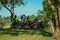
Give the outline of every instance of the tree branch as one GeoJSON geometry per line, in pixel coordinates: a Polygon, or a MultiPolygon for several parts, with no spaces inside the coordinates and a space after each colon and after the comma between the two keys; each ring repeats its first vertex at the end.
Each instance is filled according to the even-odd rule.
{"type": "Polygon", "coordinates": [[[8,7],[4,6],[4,7],[10,11],[10,9],[8,7]]]}
{"type": "Polygon", "coordinates": [[[4,6],[5,8],[11,12],[12,15],[11,9],[10,9],[6,6],[4,6]]]}

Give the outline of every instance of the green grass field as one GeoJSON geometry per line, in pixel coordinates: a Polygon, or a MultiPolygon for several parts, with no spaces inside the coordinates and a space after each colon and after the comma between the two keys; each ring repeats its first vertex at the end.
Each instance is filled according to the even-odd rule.
{"type": "Polygon", "coordinates": [[[9,28],[1,30],[0,31],[0,40],[54,40],[51,32],[49,32],[45,30],[26,30],[14,29],[7,29],[9,28]]]}

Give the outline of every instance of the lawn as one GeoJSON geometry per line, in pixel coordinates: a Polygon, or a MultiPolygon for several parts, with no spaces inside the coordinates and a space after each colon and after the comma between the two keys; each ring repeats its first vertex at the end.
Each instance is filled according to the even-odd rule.
{"type": "Polygon", "coordinates": [[[39,29],[41,30],[26,30],[14,29],[7,29],[9,28],[1,30],[0,31],[0,40],[54,40],[53,37],[52,33],[44,30],[39,29]]]}

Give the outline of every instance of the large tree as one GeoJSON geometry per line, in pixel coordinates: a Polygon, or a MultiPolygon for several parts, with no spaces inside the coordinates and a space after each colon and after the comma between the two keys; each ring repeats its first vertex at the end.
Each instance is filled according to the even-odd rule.
{"type": "Polygon", "coordinates": [[[56,23],[56,30],[60,28],[60,0],[48,0],[48,2],[50,6],[51,7],[55,17],[56,23]]]}
{"type": "Polygon", "coordinates": [[[1,4],[0,6],[0,10],[1,8],[3,6],[4,7],[11,13],[11,21],[12,21],[14,13],[14,9],[17,4],[18,6],[22,4],[24,5],[24,1],[22,0],[0,0],[0,5],[1,3],[2,5],[1,7],[1,4]]]}
{"type": "Polygon", "coordinates": [[[54,15],[50,6],[48,2],[48,0],[43,0],[43,10],[45,11],[46,17],[44,18],[48,18],[50,22],[50,26],[51,26],[53,32],[54,32],[54,28],[56,27],[54,27],[55,25],[54,26],[55,22],[54,19],[55,21],[54,15]]]}
{"type": "Polygon", "coordinates": [[[43,4],[44,12],[45,10],[48,18],[52,13],[52,16],[55,20],[55,25],[56,23],[55,28],[55,32],[58,28],[58,31],[60,27],[59,23],[60,25],[60,0],[44,0],[43,4]]]}

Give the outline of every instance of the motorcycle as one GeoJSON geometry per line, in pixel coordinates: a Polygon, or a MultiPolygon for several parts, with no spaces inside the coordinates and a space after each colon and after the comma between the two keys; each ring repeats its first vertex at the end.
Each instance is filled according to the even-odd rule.
{"type": "Polygon", "coordinates": [[[33,29],[36,29],[34,30],[39,29],[39,23],[37,22],[33,22],[33,24],[31,25],[33,29]]]}

